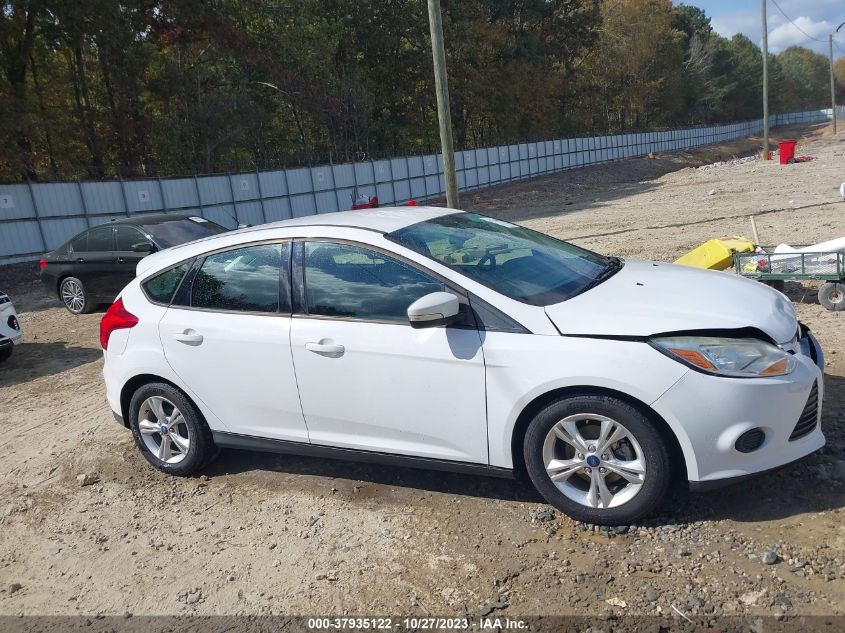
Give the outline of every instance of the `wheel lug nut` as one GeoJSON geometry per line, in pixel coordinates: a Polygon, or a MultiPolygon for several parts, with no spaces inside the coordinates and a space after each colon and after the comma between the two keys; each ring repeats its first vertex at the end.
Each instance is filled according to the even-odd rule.
{"type": "Polygon", "coordinates": [[[603,467],[602,466],[599,470],[599,472],[603,474],[607,473],[607,469],[603,467]]]}
{"type": "Polygon", "coordinates": [[[593,445],[589,447],[589,451],[590,453],[594,453],[596,451],[596,447],[593,445]]]}
{"type": "Polygon", "coordinates": [[[582,453],[577,453],[576,456],[579,459],[583,459],[583,457],[584,457],[582,453]]]}
{"type": "Polygon", "coordinates": [[[587,469],[586,467],[586,473],[591,474],[592,470],[592,469],[588,467],[587,469]]]}

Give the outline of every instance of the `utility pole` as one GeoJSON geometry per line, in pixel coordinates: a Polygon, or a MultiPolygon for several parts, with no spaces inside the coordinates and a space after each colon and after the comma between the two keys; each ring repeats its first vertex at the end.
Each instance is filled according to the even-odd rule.
{"type": "Polygon", "coordinates": [[[439,127],[444,170],[447,204],[449,208],[457,209],[459,205],[457,179],[455,170],[453,140],[444,43],[440,0],[428,0],[428,7],[433,59],[439,127]]]}
{"type": "Polygon", "coordinates": [[[833,47],[833,35],[832,32],[829,36],[829,49],[830,71],[831,100],[832,108],[833,133],[835,137],[837,133],[837,115],[836,111],[835,88],[834,66],[833,47]]]}
{"type": "MultiPolygon", "coordinates": [[[[834,137],[837,133],[837,122],[835,81],[834,68],[833,43],[833,34],[830,34],[829,39],[829,51],[830,71],[831,93],[832,114],[833,126],[833,131],[834,137]]],[[[845,22],[844,22],[838,26],[835,32],[838,33],[841,28],[845,26],[845,22]]]]}
{"type": "Polygon", "coordinates": [[[768,44],[767,21],[767,0],[761,0],[762,20],[762,48],[763,70],[763,131],[764,139],[763,156],[764,160],[769,160],[769,119],[768,96],[768,44]]]}

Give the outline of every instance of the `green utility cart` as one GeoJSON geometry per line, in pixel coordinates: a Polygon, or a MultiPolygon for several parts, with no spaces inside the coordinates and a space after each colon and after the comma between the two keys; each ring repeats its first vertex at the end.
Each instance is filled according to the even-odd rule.
{"type": "Polygon", "coordinates": [[[737,274],[760,281],[781,290],[786,280],[825,280],[818,292],[819,303],[827,309],[835,311],[845,310],[845,251],[824,253],[816,252],[773,253],[774,247],[763,247],[766,253],[734,253],[734,266],[737,274]]]}

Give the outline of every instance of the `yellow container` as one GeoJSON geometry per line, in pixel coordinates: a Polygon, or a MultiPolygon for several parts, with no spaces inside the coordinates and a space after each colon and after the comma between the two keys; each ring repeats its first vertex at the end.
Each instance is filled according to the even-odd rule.
{"type": "Polygon", "coordinates": [[[699,268],[717,270],[723,270],[731,266],[734,252],[750,252],[754,250],[754,243],[744,237],[731,236],[718,239],[711,239],[678,259],[673,263],[699,268]]]}

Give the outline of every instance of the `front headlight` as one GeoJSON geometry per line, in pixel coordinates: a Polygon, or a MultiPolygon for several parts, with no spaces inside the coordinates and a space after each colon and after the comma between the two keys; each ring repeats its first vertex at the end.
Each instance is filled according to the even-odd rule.
{"type": "Polygon", "coordinates": [[[660,350],[679,361],[711,374],[732,377],[766,377],[786,375],[794,369],[796,362],[794,356],[767,342],[757,339],[685,336],[663,337],[650,339],[651,343],[660,350]]]}

